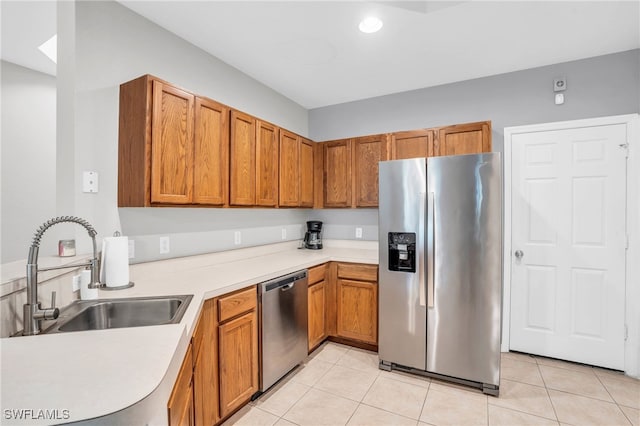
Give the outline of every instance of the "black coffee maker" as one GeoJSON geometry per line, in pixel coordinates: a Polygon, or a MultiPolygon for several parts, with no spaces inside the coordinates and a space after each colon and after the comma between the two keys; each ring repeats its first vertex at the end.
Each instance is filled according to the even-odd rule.
{"type": "Polygon", "coordinates": [[[304,244],[305,248],[310,249],[322,249],[322,241],[321,237],[322,221],[307,221],[307,231],[304,238],[304,244]]]}

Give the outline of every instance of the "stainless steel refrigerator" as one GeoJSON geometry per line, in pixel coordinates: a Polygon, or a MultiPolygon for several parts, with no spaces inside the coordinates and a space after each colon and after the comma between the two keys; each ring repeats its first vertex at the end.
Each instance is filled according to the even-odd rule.
{"type": "Polygon", "coordinates": [[[485,393],[497,395],[499,390],[500,358],[502,273],[502,192],[501,159],[499,153],[424,158],[379,162],[379,348],[380,368],[403,370],[438,376],[482,388],[485,393]]]}

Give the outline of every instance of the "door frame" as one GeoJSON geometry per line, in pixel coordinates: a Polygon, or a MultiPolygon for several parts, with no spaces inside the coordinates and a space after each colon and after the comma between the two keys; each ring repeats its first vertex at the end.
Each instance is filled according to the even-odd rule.
{"type": "Polygon", "coordinates": [[[512,137],[518,134],[569,129],[573,128],[622,124],[626,125],[628,150],[627,171],[626,176],[627,180],[626,197],[627,195],[626,221],[628,244],[626,268],[625,307],[625,322],[627,329],[624,352],[624,370],[627,375],[640,378],[640,263],[631,261],[631,259],[640,259],[640,114],[623,115],[510,127],[504,128],[504,215],[503,298],[502,335],[501,352],[509,352],[510,334],[511,262],[512,244],[512,196],[512,137]]]}

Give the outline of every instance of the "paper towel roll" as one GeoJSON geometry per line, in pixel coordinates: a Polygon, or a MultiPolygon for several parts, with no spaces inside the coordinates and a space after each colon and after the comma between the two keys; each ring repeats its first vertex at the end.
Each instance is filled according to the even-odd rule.
{"type": "Polygon", "coordinates": [[[127,285],[129,281],[128,241],[128,237],[123,236],[117,237],[105,237],[103,240],[101,268],[101,277],[100,281],[108,287],[118,287],[127,285]]]}
{"type": "Polygon", "coordinates": [[[88,288],[91,281],[91,270],[83,270],[80,274],[80,298],[83,300],[90,300],[98,298],[98,288],[88,288]]]}

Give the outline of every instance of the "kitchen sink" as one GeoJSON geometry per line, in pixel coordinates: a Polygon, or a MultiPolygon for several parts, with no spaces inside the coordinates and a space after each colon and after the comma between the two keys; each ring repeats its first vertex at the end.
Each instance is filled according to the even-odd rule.
{"type": "Polygon", "coordinates": [[[84,300],[76,301],[62,309],[57,322],[43,333],[53,333],[135,327],[169,324],[175,324],[180,322],[193,296],[189,295],[181,295],[177,296],[147,297],[114,299],[84,300]]]}

